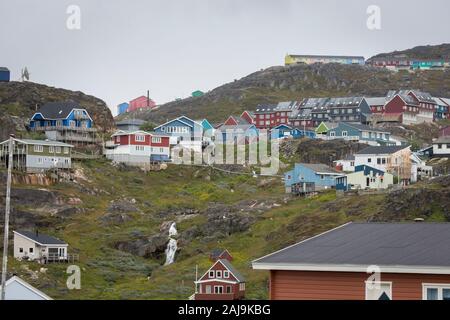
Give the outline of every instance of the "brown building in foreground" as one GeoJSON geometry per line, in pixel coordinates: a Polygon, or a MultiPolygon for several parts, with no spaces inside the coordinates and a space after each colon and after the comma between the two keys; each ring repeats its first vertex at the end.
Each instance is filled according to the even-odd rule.
{"type": "Polygon", "coordinates": [[[382,299],[405,300],[450,300],[450,223],[350,223],[298,243],[269,255],[253,261],[253,269],[270,270],[270,300],[317,300],[321,299],[334,300],[378,300],[382,299]],[[373,271],[380,271],[375,275],[373,271]]]}

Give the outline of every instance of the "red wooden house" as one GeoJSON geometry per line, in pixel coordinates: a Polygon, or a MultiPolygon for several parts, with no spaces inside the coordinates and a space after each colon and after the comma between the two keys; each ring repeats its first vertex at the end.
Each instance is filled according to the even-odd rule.
{"type": "Polygon", "coordinates": [[[170,137],[164,134],[152,133],[140,130],[136,131],[128,131],[120,130],[112,135],[112,141],[106,145],[106,157],[111,160],[131,164],[143,164],[158,161],[168,161],[170,157],[170,137]]]}
{"type": "Polygon", "coordinates": [[[134,99],[129,102],[128,112],[133,111],[140,109],[151,109],[155,107],[156,105],[155,101],[154,101],[150,98],[145,96],[141,96],[139,97],[134,99]]]}
{"type": "Polygon", "coordinates": [[[405,124],[413,124],[417,123],[417,116],[419,112],[420,107],[418,102],[414,100],[411,96],[402,94],[396,94],[384,107],[383,120],[387,122],[399,122],[405,124]]]}
{"type": "Polygon", "coordinates": [[[209,257],[212,262],[216,262],[216,261],[221,259],[225,259],[231,262],[233,259],[232,255],[230,253],[227,249],[215,249],[211,252],[209,257]]]}
{"type": "Polygon", "coordinates": [[[196,289],[194,300],[237,300],[244,299],[245,295],[245,279],[231,264],[227,259],[218,259],[212,266],[199,280],[195,281],[196,289]]]}
{"type": "Polygon", "coordinates": [[[253,269],[270,270],[269,297],[275,300],[381,300],[450,300],[450,223],[401,222],[403,223],[349,223],[305,240],[253,261],[253,269]]]}
{"type": "Polygon", "coordinates": [[[223,125],[233,126],[240,125],[245,125],[250,124],[247,121],[239,117],[231,116],[229,116],[225,122],[224,121],[223,125]]]}

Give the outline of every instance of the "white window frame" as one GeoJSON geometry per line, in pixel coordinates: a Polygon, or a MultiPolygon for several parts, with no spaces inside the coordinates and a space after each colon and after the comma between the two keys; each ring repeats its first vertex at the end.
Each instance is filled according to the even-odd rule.
{"type": "Polygon", "coordinates": [[[216,278],[222,278],[222,270],[217,270],[216,273],[216,278]]]}
{"type": "Polygon", "coordinates": [[[152,137],[152,143],[161,143],[161,137],[152,137]]]}
{"type": "Polygon", "coordinates": [[[61,147],[57,146],[56,148],[55,146],[55,152],[57,153],[61,153],[61,147]]]}
{"type": "Polygon", "coordinates": [[[54,153],[55,151],[55,150],[54,146],[49,146],[49,151],[48,149],[49,153],[54,153]]]}
{"type": "Polygon", "coordinates": [[[241,291],[245,291],[245,283],[240,283],[239,286],[239,290],[241,291]]]}
{"type": "Polygon", "coordinates": [[[348,132],[346,131],[342,131],[341,134],[343,137],[347,137],[348,136],[348,132]]]}
{"type": "Polygon", "coordinates": [[[35,152],[43,152],[44,150],[43,145],[34,145],[33,149],[34,151],[35,152]]]}
{"type": "Polygon", "coordinates": [[[392,281],[374,281],[376,282],[370,281],[365,281],[365,300],[368,300],[368,284],[377,284],[377,283],[381,285],[389,285],[389,289],[388,294],[391,300],[393,300],[392,285],[392,281]]]}
{"type": "Polygon", "coordinates": [[[228,270],[224,270],[223,273],[223,278],[228,279],[230,276],[230,272],[228,270]]]}
{"type": "Polygon", "coordinates": [[[423,300],[427,300],[427,289],[437,289],[438,291],[438,300],[443,300],[443,289],[450,289],[450,283],[443,284],[431,283],[422,283],[422,298],[423,300]]]}
{"type": "Polygon", "coordinates": [[[209,278],[215,278],[215,271],[214,270],[210,270],[208,274],[209,278]]]}
{"type": "Polygon", "coordinates": [[[219,285],[215,286],[214,287],[214,294],[222,294],[224,293],[224,289],[223,286],[219,285]],[[220,289],[222,290],[219,290],[220,289]],[[220,291],[222,292],[219,292],[220,291]]]}
{"type": "Polygon", "coordinates": [[[145,135],[135,135],[135,141],[144,142],[145,142],[145,135]]]}

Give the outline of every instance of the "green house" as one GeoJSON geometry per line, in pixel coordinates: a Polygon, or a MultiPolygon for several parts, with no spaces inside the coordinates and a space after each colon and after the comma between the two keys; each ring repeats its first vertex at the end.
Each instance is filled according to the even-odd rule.
{"type": "MultiPolygon", "coordinates": [[[[20,171],[35,173],[46,172],[44,171],[55,169],[71,169],[71,154],[73,146],[62,142],[46,140],[14,139],[13,168],[20,171]]],[[[8,150],[9,146],[9,140],[0,143],[0,165],[6,167],[8,166],[9,154],[8,150]]]]}

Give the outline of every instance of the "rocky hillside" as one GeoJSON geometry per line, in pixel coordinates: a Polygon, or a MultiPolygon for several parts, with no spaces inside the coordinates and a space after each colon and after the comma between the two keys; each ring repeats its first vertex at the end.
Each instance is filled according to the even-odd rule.
{"type": "Polygon", "coordinates": [[[383,58],[388,57],[403,56],[407,58],[426,59],[439,59],[450,60],[450,44],[446,43],[448,44],[435,45],[417,46],[413,48],[405,50],[399,51],[395,51],[388,53],[382,53],[375,56],[369,59],[376,58],[383,58]]]}
{"type": "Polygon", "coordinates": [[[429,91],[432,95],[450,97],[450,70],[429,72],[425,71],[412,73],[406,72],[393,72],[366,66],[351,66],[335,64],[314,65],[277,66],[253,73],[243,78],[221,86],[207,93],[201,97],[184,99],[161,105],[158,109],[150,111],[137,111],[123,115],[122,117],[134,117],[158,123],[183,114],[195,119],[207,117],[212,122],[222,122],[231,114],[239,114],[244,110],[254,110],[258,104],[271,103],[289,100],[297,100],[308,97],[345,96],[351,95],[374,96],[384,96],[390,89],[413,88],[429,91]]]}
{"type": "Polygon", "coordinates": [[[79,91],[72,91],[48,86],[31,82],[12,82],[4,83],[0,82],[0,139],[4,139],[8,137],[9,133],[14,132],[19,133],[25,131],[29,119],[33,114],[37,108],[47,102],[64,101],[74,101],[79,103],[86,108],[99,128],[104,131],[111,129],[113,125],[113,118],[111,113],[105,102],[95,97],[83,93],[79,91]]]}
{"type": "MultiPolygon", "coordinates": [[[[69,253],[79,254],[80,259],[76,263],[82,270],[82,290],[67,290],[66,264],[41,265],[9,258],[9,271],[18,275],[56,299],[186,299],[193,293],[196,264],[203,273],[210,265],[207,254],[216,247],[226,247],[234,256],[233,264],[247,278],[247,297],[251,299],[267,298],[268,273],[252,270],[250,262],[254,259],[311,236],[350,221],[410,221],[419,217],[429,221],[450,221],[450,200],[449,175],[384,194],[338,196],[332,191],[307,199],[285,195],[282,180],[278,177],[255,177],[246,168],[238,174],[229,174],[207,167],[169,165],[167,171],[147,172],[98,160],[75,164],[74,180],[45,187],[26,184],[17,179],[12,192],[11,230],[24,228],[54,235],[69,242],[69,253]],[[168,227],[176,221],[178,247],[173,264],[165,266],[165,250],[169,241],[168,227]]],[[[282,146],[283,158],[327,162],[360,147],[343,142],[326,151],[324,145],[314,145],[305,141],[282,146]]],[[[2,223],[4,206],[4,172],[0,171],[0,224],[2,223]]],[[[292,165],[288,160],[286,168],[292,165]]]]}

